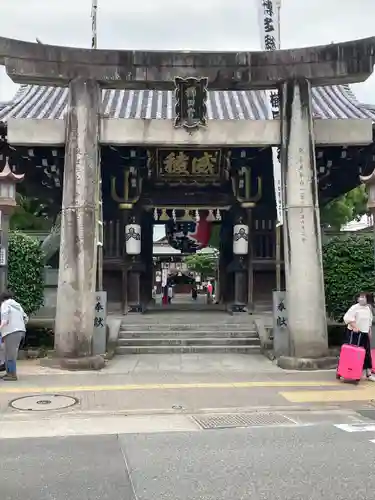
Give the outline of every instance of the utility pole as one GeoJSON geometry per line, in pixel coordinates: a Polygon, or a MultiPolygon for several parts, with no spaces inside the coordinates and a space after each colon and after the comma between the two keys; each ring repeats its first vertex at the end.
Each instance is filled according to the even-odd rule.
{"type": "MultiPolygon", "coordinates": [[[[97,244],[97,291],[103,291],[103,227],[103,213],[102,190],[101,168],[100,147],[97,155],[99,155],[98,162],[98,177],[97,182],[98,190],[97,223],[97,234],[96,238],[97,244]]],[[[97,49],[97,22],[98,0],[92,0],[91,19],[92,30],[91,47],[93,49],[97,49]]]]}
{"type": "MultiPolygon", "coordinates": [[[[281,46],[280,27],[281,0],[258,0],[261,43],[261,49],[269,51],[280,50],[281,46]]],[[[282,173],[280,161],[280,148],[272,147],[272,153],[273,173],[275,193],[276,209],[275,244],[275,266],[276,290],[281,291],[281,250],[282,236],[283,214],[283,200],[282,173]]],[[[267,91],[269,114],[271,119],[277,118],[280,112],[280,98],[276,91],[267,91]]]]}
{"type": "Polygon", "coordinates": [[[92,0],[91,20],[92,22],[92,37],[91,48],[96,50],[97,46],[97,15],[98,5],[97,0],[92,0]]]}
{"type": "Polygon", "coordinates": [[[277,48],[279,51],[281,48],[281,0],[275,0],[276,9],[277,13],[277,36],[276,40],[277,48]]]}
{"type": "MultiPolygon", "coordinates": [[[[277,291],[281,291],[281,250],[282,232],[282,228],[281,224],[277,224],[275,230],[275,236],[276,242],[275,249],[276,271],[276,287],[277,291]]],[[[276,9],[277,13],[277,28],[276,45],[278,50],[282,49],[281,48],[281,0],[275,0],[276,9]]]]}

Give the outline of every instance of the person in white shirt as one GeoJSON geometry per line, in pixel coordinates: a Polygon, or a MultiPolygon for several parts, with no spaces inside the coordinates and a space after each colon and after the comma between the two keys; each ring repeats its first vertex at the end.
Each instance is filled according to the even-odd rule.
{"type": "Polygon", "coordinates": [[[168,303],[171,304],[173,296],[173,288],[170,284],[168,287],[168,303]]]}
{"type": "Polygon", "coordinates": [[[367,380],[375,382],[375,378],[372,374],[371,342],[371,331],[373,318],[373,314],[370,306],[367,301],[367,295],[364,293],[360,293],[357,299],[357,303],[351,306],[345,314],[343,319],[347,326],[348,342],[352,339],[351,343],[354,345],[359,345],[365,349],[365,357],[363,369],[364,369],[367,380]]]}
{"type": "Polygon", "coordinates": [[[1,379],[5,381],[17,381],[17,373],[16,366],[19,347],[21,342],[25,335],[28,317],[19,303],[13,299],[13,294],[10,292],[5,292],[0,295],[1,311],[0,331],[2,342],[4,343],[5,359],[6,375],[1,379]]]}

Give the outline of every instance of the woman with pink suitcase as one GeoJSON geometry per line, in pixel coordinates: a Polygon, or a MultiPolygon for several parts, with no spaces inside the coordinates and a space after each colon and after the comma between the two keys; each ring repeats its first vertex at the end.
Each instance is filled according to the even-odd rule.
{"type": "Polygon", "coordinates": [[[367,301],[367,295],[364,293],[360,293],[357,299],[357,303],[350,307],[344,316],[344,321],[347,326],[348,343],[343,345],[340,354],[340,358],[337,373],[337,378],[342,378],[346,380],[359,381],[365,371],[365,379],[375,382],[375,378],[372,374],[371,343],[371,330],[373,318],[372,310],[367,301]]]}

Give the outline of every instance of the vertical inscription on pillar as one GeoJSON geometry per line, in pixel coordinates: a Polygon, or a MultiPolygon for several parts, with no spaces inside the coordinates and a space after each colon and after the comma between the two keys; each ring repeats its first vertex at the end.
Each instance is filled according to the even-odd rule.
{"type": "Polygon", "coordinates": [[[300,214],[301,238],[303,243],[305,243],[307,239],[306,234],[306,230],[304,209],[306,201],[306,182],[304,170],[304,153],[302,148],[300,146],[299,151],[298,173],[299,179],[299,185],[300,203],[301,207],[300,210],[300,214]]]}
{"type": "Polygon", "coordinates": [[[105,354],[106,350],[106,328],[107,306],[107,292],[103,291],[99,291],[95,293],[94,317],[93,330],[93,354],[105,354]]]}

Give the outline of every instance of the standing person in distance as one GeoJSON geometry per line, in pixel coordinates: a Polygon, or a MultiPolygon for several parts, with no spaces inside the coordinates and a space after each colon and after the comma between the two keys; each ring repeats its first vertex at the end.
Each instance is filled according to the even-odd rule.
{"type": "Polygon", "coordinates": [[[17,361],[19,346],[26,333],[26,326],[28,318],[22,307],[17,301],[13,299],[13,294],[7,290],[0,295],[0,306],[1,315],[0,332],[4,345],[6,374],[2,380],[7,381],[17,381],[17,361]]]}
{"type": "Polygon", "coordinates": [[[1,338],[1,334],[0,337],[0,372],[2,372],[6,371],[5,360],[5,353],[4,344],[1,338]]]}
{"type": "Polygon", "coordinates": [[[373,316],[372,310],[368,302],[366,293],[359,293],[356,304],[352,305],[344,315],[344,321],[347,326],[348,344],[352,338],[351,345],[359,345],[365,349],[365,356],[363,369],[365,373],[365,379],[375,382],[375,378],[372,374],[371,342],[371,336],[373,316]]]}
{"type": "Polygon", "coordinates": [[[170,304],[172,303],[173,293],[173,288],[171,284],[169,284],[168,287],[168,292],[167,290],[168,296],[168,303],[170,304]]]}

